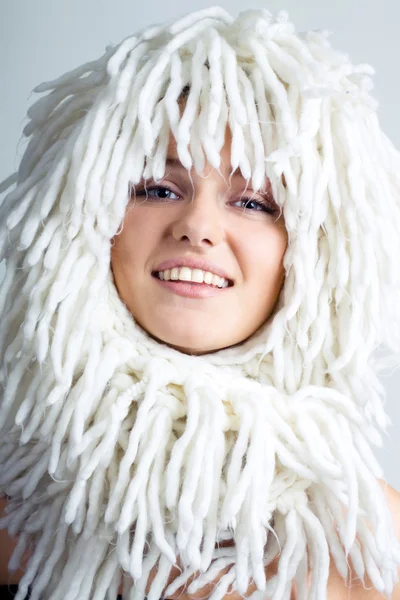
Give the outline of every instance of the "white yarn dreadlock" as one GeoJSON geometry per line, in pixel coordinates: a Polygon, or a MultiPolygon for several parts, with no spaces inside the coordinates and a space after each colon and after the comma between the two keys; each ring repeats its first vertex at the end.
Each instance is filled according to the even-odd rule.
{"type": "Polygon", "coordinates": [[[143,599],[151,569],[159,566],[146,597],[151,600],[169,596],[199,570],[188,591],[193,592],[231,565],[209,598],[217,600],[232,589],[244,594],[252,578],[263,598],[287,600],[295,578],[300,599],[325,600],[330,556],[344,579],[350,562],[362,582],[367,574],[376,589],[390,596],[397,579],[400,549],[394,535],[390,512],[377,479],[383,474],[372,452],[390,422],[384,410],[384,389],[376,374],[384,367],[397,364],[400,347],[399,282],[400,230],[400,155],[379,127],[369,65],[352,65],[347,56],[332,49],[325,32],[296,33],[285,12],[274,17],[266,10],[246,10],[235,19],[216,6],[184,17],[175,23],[150,27],[108,49],[102,57],[34,89],[47,94],[30,107],[24,134],[31,138],[18,170],[2,184],[2,192],[13,186],[0,205],[0,256],[6,268],[0,291],[0,342],[2,395],[0,409],[0,491],[10,499],[0,526],[20,538],[8,568],[16,570],[26,549],[33,550],[15,600],[22,600],[31,586],[31,600],[115,600],[123,571],[133,576],[124,582],[124,598],[143,599]],[[129,185],[164,173],[169,131],[176,137],[179,160],[200,173],[206,161],[218,169],[226,125],[232,132],[231,162],[257,190],[269,176],[276,201],[283,208],[289,241],[284,263],[286,277],[275,314],[255,336],[238,346],[201,357],[185,355],[151,339],[135,322],[117,294],[110,268],[110,241],[118,233],[129,199],[129,185]],[[183,574],[166,588],[170,570],[180,555],[183,574]],[[266,581],[265,568],[280,552],[278,572],[266,581]],[[234,538],[233,547],[215,548],[217,540],[234,538]],[[178,103],[184,89],[188,92],[182,117],[178,103]],[[377,348],[387,351],[385,360],[371,359],[377,348]],[[307,569],[311,572],[310,589],[306,585],[307,569]]]}

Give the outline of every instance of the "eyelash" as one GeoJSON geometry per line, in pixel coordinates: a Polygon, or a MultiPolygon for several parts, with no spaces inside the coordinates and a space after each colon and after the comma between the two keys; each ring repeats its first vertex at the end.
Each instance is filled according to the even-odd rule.
{"type": "MultiPolygon", "coordinates": [[[[261,210],[251,211],[252,212],[264,212],[270,215],[274,215],[278,212],[276,208],[272,207],[268,201],[256,200],[246,197],[238,200],[245,203],[244,210],[251,210],[247,208],[247,204],[251,202],[261,207],[261,210]]],[[[170,193],[178,195],[172,189],[165,185],[160,186],[153,186],[134,192],[133,195],[140,196],[144,196],[148,197],[149,192],[160,190],[165,190],[170,193]]],[[[159,200],[164,201],[168,201],[168,198],[158,198],[159,200]]]]}

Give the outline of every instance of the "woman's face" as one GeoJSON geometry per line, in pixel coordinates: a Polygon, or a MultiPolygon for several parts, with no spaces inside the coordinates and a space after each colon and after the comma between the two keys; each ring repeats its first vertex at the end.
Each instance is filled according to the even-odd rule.
{"type": "Polygon", "coordinates": [[[194,169],[189,173],[179,162],[174,137],[170,136],[165,175],[160,182],[142,181],[136,186],[126,212],[122,230],[113,240],[111,263],[115,284],[121,298],[138,324],[154,338],[188,354],[204,354],[237,344],[247,339],[267,320],[272,313],[284,280],[283,258],[288,243],[283,214],[279,218],[279,208],[274,202],[267,184],[262,192],[255,193],[239,172],[233,175],[229,187],[231,134],[227,128],[225,144],[221,152],[221,173],[207,164],[202,177],[194,169]]]}

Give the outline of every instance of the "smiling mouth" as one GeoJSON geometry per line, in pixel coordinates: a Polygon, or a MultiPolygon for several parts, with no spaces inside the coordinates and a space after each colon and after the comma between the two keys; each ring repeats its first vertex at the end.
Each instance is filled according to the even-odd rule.
{"type": "Polygon", "coordinates": [[[160,276],[160,272],[154,271],[151,274],[153,277],[161,281],[166,281],[173,284],[189,284],[193,286],[200,287],[206,287],[222,289],[234,286],[233,281],[218,276],[214,276],[212,280],[204,281],[196,281],[185,279],[168,277],[160,276]]]}

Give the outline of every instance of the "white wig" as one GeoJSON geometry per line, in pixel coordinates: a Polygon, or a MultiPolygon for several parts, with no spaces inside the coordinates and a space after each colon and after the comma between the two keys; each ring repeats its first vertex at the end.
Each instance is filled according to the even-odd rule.
{"type": "Polygon", "coordinates": [[[284,11],[274,17],[266,10],[247,10],[235,18],[217,6],[188,15],[177,22],[150,27],[124,40],[101,57],[34,89],[46,94],[30,108],[24,133],[30,140],[18,170],[0,186],[7,193],[0,204],[0,257],[6,264],[0,291],[0,491],[8,497],[7,514],[0,523],[20,539],[8,568],[16,569],[26,548],[32,552],[15,600],[22,600],[31,586],[31,600],[115,600],[123,571],[132,576],[124,581],[124,598],[143,599],[152,566],[159,566],[146,597],[150,600],[166,597],[199,570],[188,591],[193,592],[231,564],[210,597],[216,600],[234,588],[243,594],[252,578],[265,598],[288,600],[294,578],[300,587],[299,598],[325,599],[330,559],[345,579],[349,567],[383,593],[390,594],[396,582],[400,553],[388,507],[377,479],[383,475],[370,446],[379,445],[390,421],[384,409],[385,389],[377,377],[384,367],[397,365],[400,348],[400,155],[379,127],[369,65],[352,65],[347,56],[332,49],[326,32],[297,33],[284,11]],[[231,163],[258,190],[269,177],[276,202],[283,210],[289,243],[284,259],[286,278],[273,316],[244,344],[200,357],[188,356],[155,341],[137,325],[116,291],[110,267],[111,241],[123,223],[131,186],[142,179],[163,177],[170,131],[176,139],[178,156],[185,167],[201,173],[206,161],[218,169],[227,125],[232,132],[231,163]],[[179,555],[183,574],[165,590],[170,570],[179,555]],[[267,580],[264,568],[280,553],[278,573],[267,580]],[[233,538],[233,547],[215,548],[216,541],[233,538]],[[377,348],[386,352],[381,361],[371,355],[377,348]],[[306,596],[306,571],[311,571],[311,584],[306,596]],[[180,113],[181,94],[187,95],[180,113]]]}

